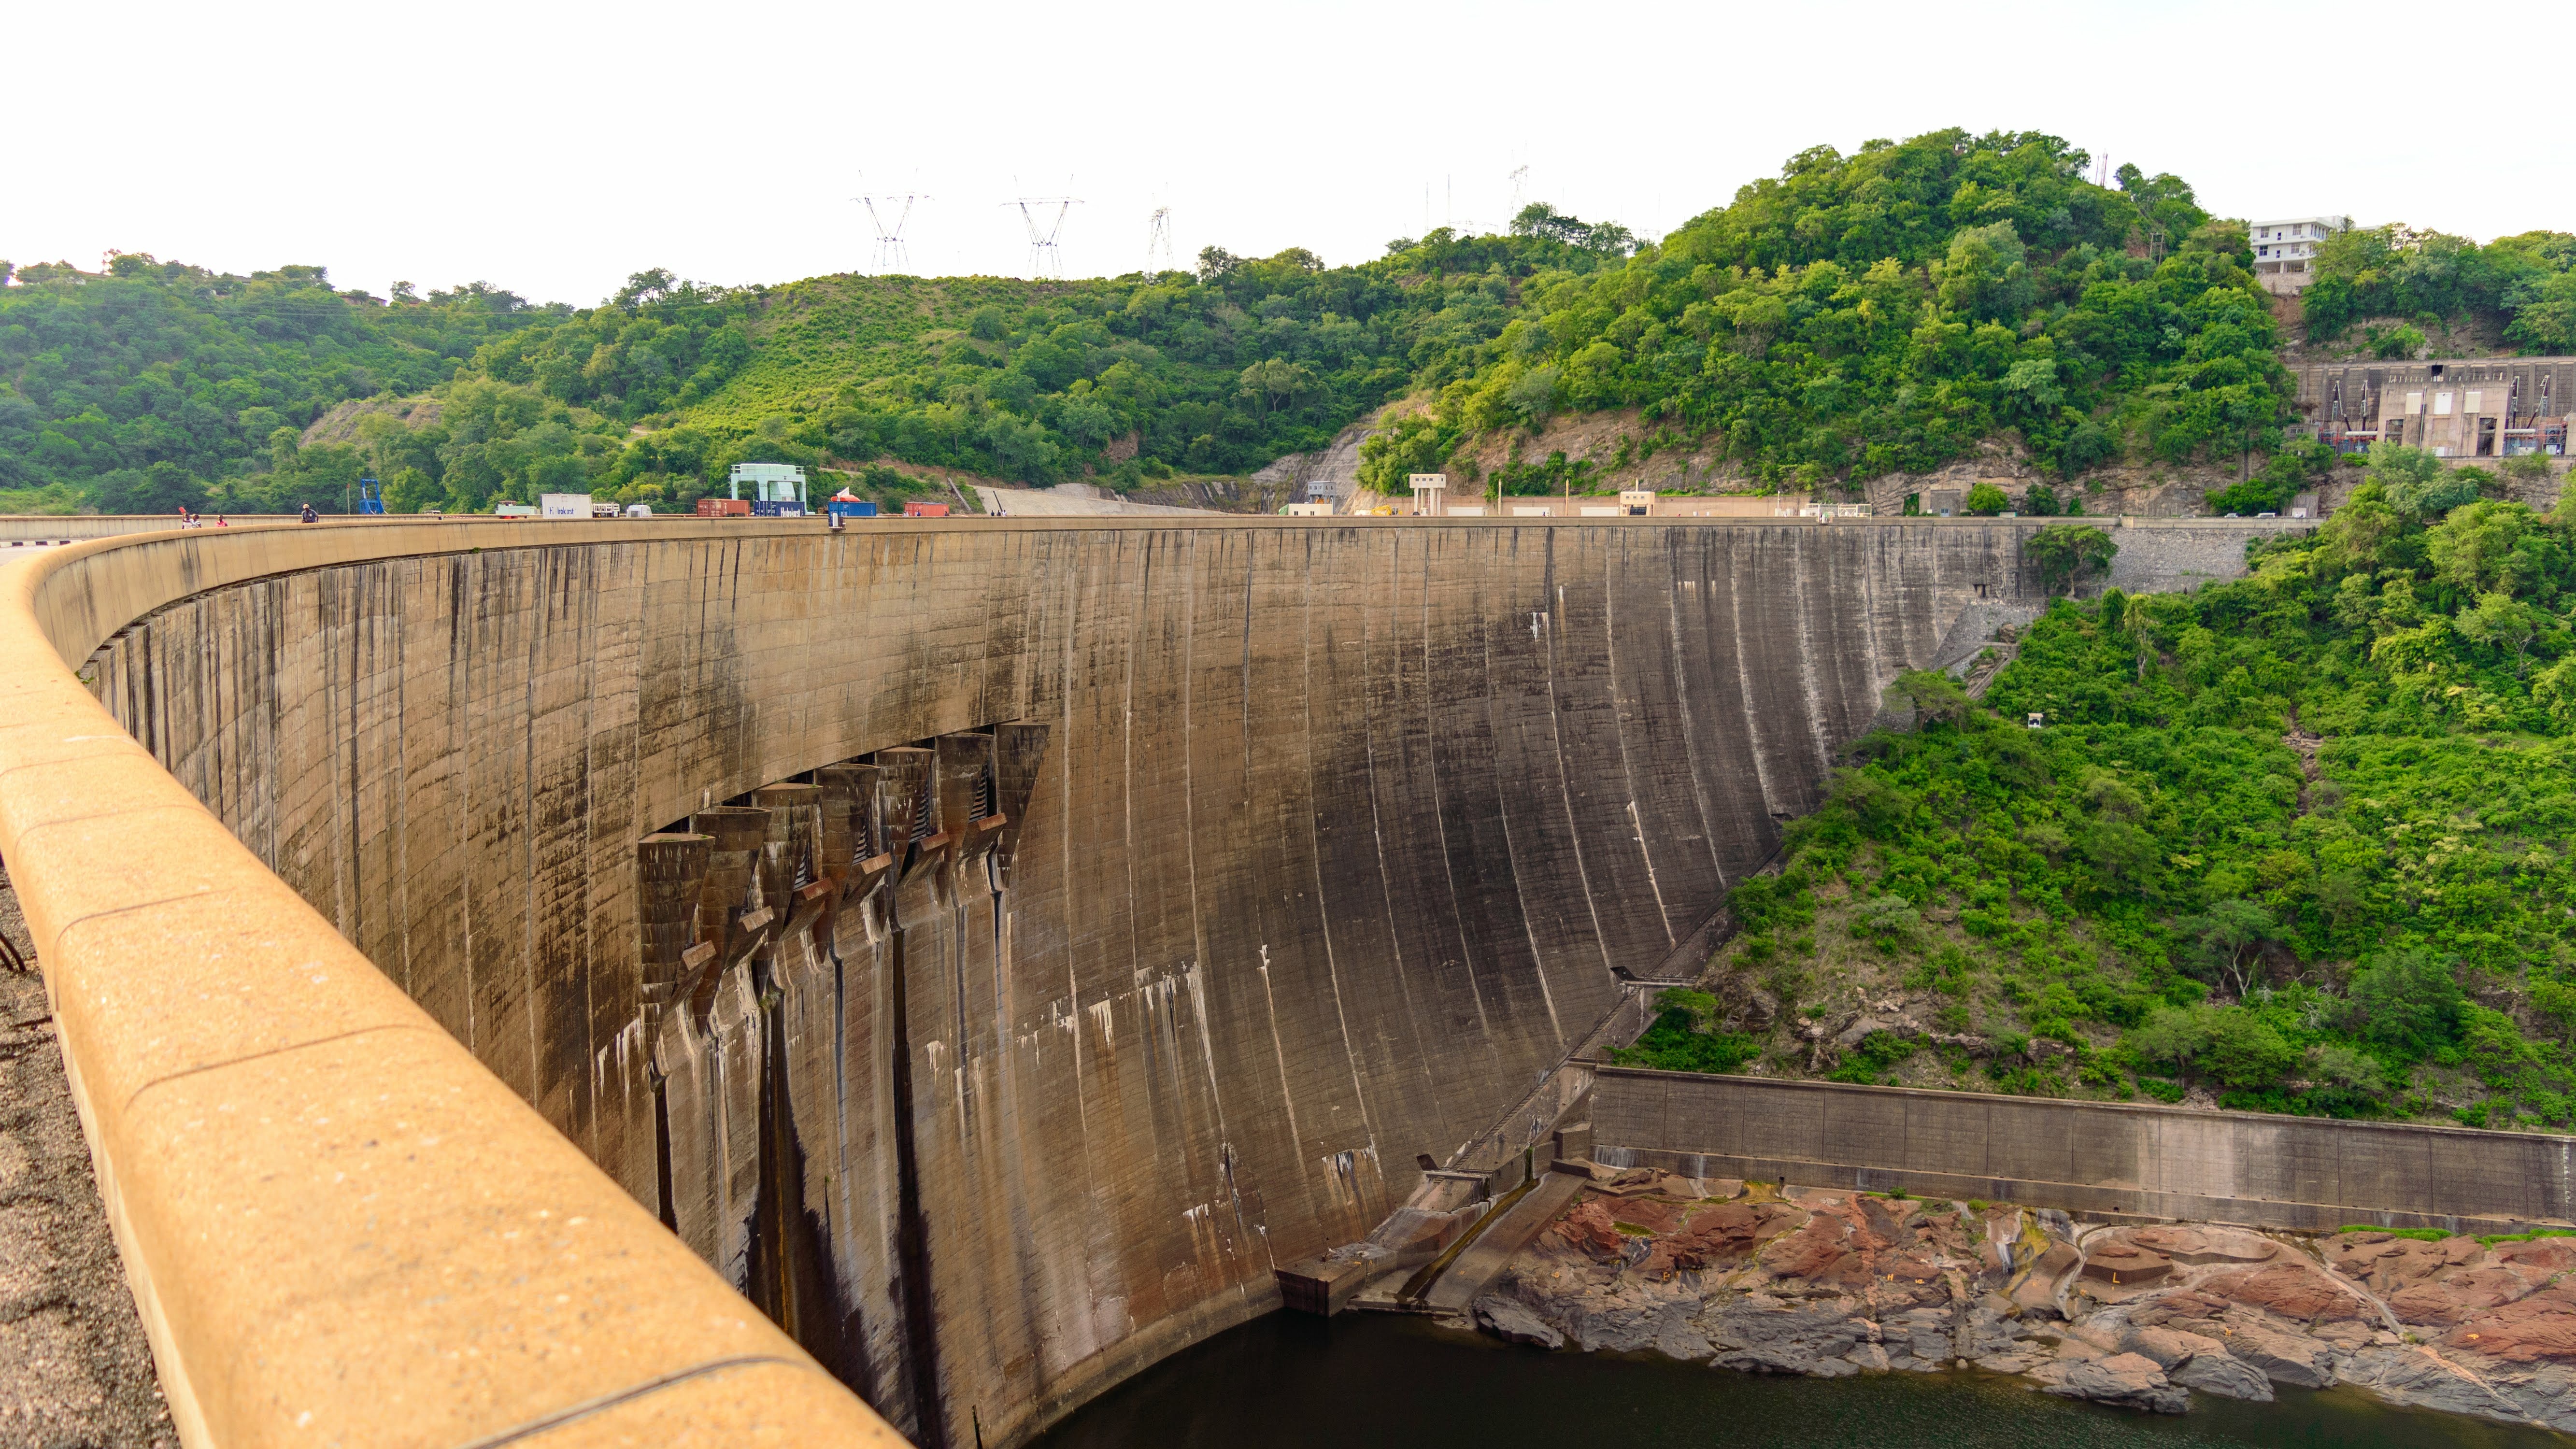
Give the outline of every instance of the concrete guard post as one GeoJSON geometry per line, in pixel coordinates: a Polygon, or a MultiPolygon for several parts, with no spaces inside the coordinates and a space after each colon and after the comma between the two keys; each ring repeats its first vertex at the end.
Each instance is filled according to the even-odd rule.
{"type": "Polygon", "coordinates": [[[98,1181],[182,1441],[192,1446],[721,1444],[896,1445],[903,1441],[459,1045],[235,838],[99,706],[72,668],[118,629],[177,597],[240,580],[359,559],[540,542],[525,526],[377,523],[360,529],[285,525],[99,539],[28,560],[0,580],[0,841],[35,941],[98,1181]]]}

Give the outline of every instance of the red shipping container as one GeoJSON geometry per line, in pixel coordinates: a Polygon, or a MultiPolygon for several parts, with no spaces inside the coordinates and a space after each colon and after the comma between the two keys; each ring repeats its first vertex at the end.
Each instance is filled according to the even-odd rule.
{"type": "Polygon", "coordinates": [[[714,517],[749,516],[752,510],[749,501],[723,498],[701,498],[696,505],[696,515],[703,518],[714,517]]]}
{"type": "Polygon", "coordinates": [[[904,516],[909,517],[941,518],[949,516],[949,505],[942,503],[916,502],[907,502],[904,509],[904,516]]]}

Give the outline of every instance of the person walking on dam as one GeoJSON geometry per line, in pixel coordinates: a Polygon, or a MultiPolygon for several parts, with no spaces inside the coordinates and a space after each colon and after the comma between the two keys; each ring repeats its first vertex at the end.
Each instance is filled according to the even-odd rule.
{"type": "Polygon", "coordinates": [[[308,524],[317,521],[316,511],[310,503],[306,502],[301,506],[300,515],[300,521],[308,524]]]}

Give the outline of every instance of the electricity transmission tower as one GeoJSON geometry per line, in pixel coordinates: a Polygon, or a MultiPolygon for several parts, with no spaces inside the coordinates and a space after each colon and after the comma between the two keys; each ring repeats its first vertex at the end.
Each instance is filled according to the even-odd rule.
{"type": "Polygon", "coordinates": [[[1530,169],[1528,165],[1524,164],[1509,173],[1508,178],[1513,187],[1511,205],[1512,214],[1516,218],[1525,205],[1525,192],[1530,169]]]}
{"type": "Polygon", "coordinates": [[[934,199],[926,194],[863,196],[856,198],[868,211],[874,232],[871,270],[879,274],[895,274],[909,272],[908,252],[902,233],[914,203],[934,199]],[[896,217],[893,226],[887,226],[879,208],[880,202],[896,217]]]}
{"type": "Polygon", "coordinates": [[[1161,272],[1174,269],[1176,265],[1173,248],[1170,207],[1164,206],[1155,208],[1151,216],[1144,272],[1149,277],[1161,272]]]}
{"type": "Polygon", "coordinates": [[[1032,278],[1061,280],[1063,276],[1058,240],[1070,206],[1081,203],[1080,199],[1067,196],[1021,198],[1004,205],[1016,205],[1022,215],[1032,249],[1030,267],[1032,278]],[[1048,206],[1056,208],[1052,222],[1041,225],[1048,206]]]}

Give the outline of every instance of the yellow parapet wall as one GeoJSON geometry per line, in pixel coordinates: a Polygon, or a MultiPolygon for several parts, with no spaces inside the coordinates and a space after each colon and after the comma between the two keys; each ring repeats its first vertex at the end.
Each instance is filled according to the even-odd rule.
{"type": "Polygon", "coordinates": [[[191,1445],[899,1444],[893,1433],[407,998],[236,839],[99,707],[73,670],[112,631],[178,596],[248,577],[362,558],[490,545],[489,524],[358,528],[278,526],[108,539],[63,549],[0,574],[0,840],[40,955],[97,1175],[183,1441],[191,1445]]]}

